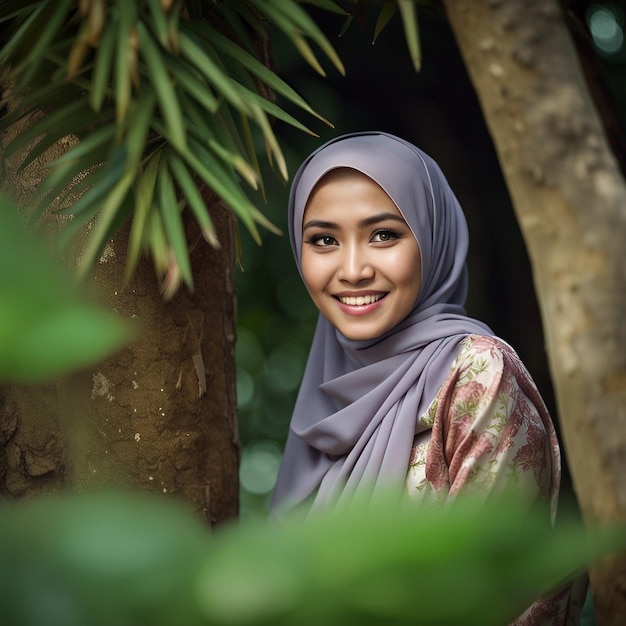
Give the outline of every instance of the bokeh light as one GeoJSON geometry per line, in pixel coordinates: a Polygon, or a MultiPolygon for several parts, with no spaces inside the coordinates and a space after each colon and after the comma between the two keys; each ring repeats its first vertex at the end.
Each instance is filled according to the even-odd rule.
{"type": "Polygon", "coordinates": [[[253,494],[263,495],[272,492],[275,483],[281,458],[281,449],[275,441],[267,440],[249,442],[243,451],[240,468],[240,481],[242,488],[253,494]]]}
{"type": "Polygon", "coordinates": [[[282,393],[294,392],[298,387],[303,373],[307,355],[305,348],[294,343],[281,343],[271,353],[268,360],[265,373],[265,380],[267,385],[273,390],[282,393]]]}
{"type": "Polygon", "coordinates": [[[616,55],[621,52],[624,45],[623,14],[617,7],[611,4],[602,5],[596,4],[589,7],[587,14],[587,22],[595,45],[598,51],[608,56],[616,55]]]}

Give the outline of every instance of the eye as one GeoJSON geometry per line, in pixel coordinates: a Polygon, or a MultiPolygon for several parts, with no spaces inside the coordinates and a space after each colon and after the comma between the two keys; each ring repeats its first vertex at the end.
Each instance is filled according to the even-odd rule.
{"type": "Polygon", "coordinates": [[[400,234],[393,230],[387,229],[382,229],[375,232],[372,238],[372,242],[379,242],[383,243],[392,241],[400,238],[400,234]]]}
{"type": "Polygon", "coordinates": [[[326,247],[338,244],[337,243],[335,238],[329,235],[322,234],[318,234],[313,236],[305,242],[318,247],[326,247]]]}

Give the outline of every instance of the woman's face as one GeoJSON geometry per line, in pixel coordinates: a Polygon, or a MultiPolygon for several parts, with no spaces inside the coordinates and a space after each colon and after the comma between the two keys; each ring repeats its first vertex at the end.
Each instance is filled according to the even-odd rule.
{"type": "Polygon", "coordinates": [[[419,246],[408,225],[394,203],[378,184],[365,175],[355,170],[343,168],[331,172],[322,178],[309,197],[303,220],[301,264],[305,284],[316,306],[329,322],[348,338],[354,340],[368,340],[379,336],[391,329],[408,315],[418,298],[421,282],[421,262],[419,246]]]}

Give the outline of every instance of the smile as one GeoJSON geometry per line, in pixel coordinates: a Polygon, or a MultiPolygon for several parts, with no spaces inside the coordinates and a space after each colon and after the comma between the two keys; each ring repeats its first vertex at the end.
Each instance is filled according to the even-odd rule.
{"type": "Polygon", "coordinates": [[[343,304],[353,306],[360,306],[369,305],[374,303],[382,299],[387,294],[375,294],[371,295],[357,296],[352,296],[338,297],[338,300],[343,304]]]}

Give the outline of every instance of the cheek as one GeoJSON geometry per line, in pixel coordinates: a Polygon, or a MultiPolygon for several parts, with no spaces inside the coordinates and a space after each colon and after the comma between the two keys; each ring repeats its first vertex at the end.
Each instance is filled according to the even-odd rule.
{"type": "Polygon", "coordinates": [[[394,264],[398,284],[403,286],[416,301],[421,288],[421,258],[419,253],[419,249],[414,250],[412,249],[398,256],[394,264]]]}
{"type": "Polygon", "coordinates": [[[307,289],[311,292],[318,288],[322,280],[323,266],[316,257],[317,255],[308,254],[303,250],[301,257],[301,269],[304,282],[307,289]]]}

